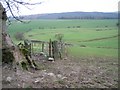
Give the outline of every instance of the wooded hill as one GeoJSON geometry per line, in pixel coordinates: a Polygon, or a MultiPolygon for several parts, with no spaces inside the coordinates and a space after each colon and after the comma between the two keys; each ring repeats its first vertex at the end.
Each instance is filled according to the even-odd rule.
{"type": "Polygon", "coordinates": [[[54,13],[44,14],[40,14],[28,15],[20,17],[23,19],[117,19],[118,17],[118,13],[116,12],[108,12],[110,13],[106,12],[66,12],[64,13],[54,13]]]}

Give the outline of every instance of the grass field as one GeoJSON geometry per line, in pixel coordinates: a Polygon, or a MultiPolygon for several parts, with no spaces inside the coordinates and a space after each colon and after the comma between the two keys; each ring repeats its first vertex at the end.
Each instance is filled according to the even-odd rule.
{"type": "Polygon", "coordinates": [[[64,39],[64,42],[72,44],[72,46],[68,47],[68,50],[69,54],[77,57],[82,56],[97,56],[104,57],[102,56],[109,57],[117,57],[118,55],[118,29],[116,25],[117,24],[117,20],[113,19],[108,19],[110,20],[32,20],[29,24],[25,24],[17,22],[13,22],[13,24],[8,27],[9,31],[8,31],[10,34],[13,40],[16,44],[20,42],[21,41],[17,41],[14,37],[14,34],[17,32],[23,32],[25,36],[26,39],[32,39],[44,41],[49,41],[50,37],[53,41],[55,39],[54,37],[56,33],[59,33],[64,34],[63,41],[64,39]]]}

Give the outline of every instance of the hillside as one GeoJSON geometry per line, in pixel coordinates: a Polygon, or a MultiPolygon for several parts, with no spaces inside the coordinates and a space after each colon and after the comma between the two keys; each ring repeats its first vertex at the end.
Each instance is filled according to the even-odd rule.
{"type": "Polygon", "coordinates": [[[106,11],[106,13],[102,12],[67,12],[63,13],[57,13],[43,14],[36,14],[32,15],[22,16],[23,19],[117,19],[118,17],[118,16],[117,12],[111,12],[107,13],[106,11]]]}

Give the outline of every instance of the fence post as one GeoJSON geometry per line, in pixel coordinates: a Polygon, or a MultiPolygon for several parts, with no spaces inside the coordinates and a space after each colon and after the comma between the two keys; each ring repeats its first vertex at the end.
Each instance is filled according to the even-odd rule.
{"type": "Polygon", "coordinates": [[[32,50],[31,48],[32,54],[34,53],[33,48],[33,41],[31,46],[32,50]]]}
{"type": "Polygon", "coordinates": [[[31,46],[31,41],[30,43],[30,47],[29,45],[30,49],[30,57],[32,58],[31,46]]]}
{"type": "Polygon", "coordinates": [[[49,57],[53,56],[50,54],[52,54],[51,51],[52,51],[51,48],[51,43],[52,43],[50,38],[49,43],[49,57]]]}
{"type": "Polygon", "coordinates": [[[52,48],[51,52],[52,50],[52,56],[55,60],[55,58],[54,54],[55,56],[54,48],[54,42],[52,40],[51,44],[52,48]]]}
{"type": "Polygon", "coordinates": [[[44,41],[42,44],[42,52],[44,52],[44,41]]]}
{"type": "Polygon", "coordinates": [[[57,41],[53,41],[52,45],[53,49],[53,56],[55,59],[58,58],[58,52],[59,54],[58,49],[58,42],[57,41]]]}

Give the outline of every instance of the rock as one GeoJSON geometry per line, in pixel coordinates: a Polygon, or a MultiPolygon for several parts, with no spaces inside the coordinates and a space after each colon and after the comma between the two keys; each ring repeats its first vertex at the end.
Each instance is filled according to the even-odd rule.
{"type": "Polygon", "coordinates": [[[39,83],[41,81],[39,80],[35,80],[35,83],[39,83]]]}
{"type": "Polygon", "coordinates": [[[47,56],[44,52],[40,52],[40,56],[42,56],[47,57],[47,56]]]}
{"type": "Polygon", "coordinates": [[[42,70],[41,72],[42,76],[48,75],[47,74],[46,70],[42,70]]]}
{"type": "Polygon", "coordinates": [[[71,74],[76,74],[78,72],[74,71],[71,71],[71,74]]]}
{"type": "Polygon", "coordinates": [[[45,72],[48,70],[41,70],[45,72]]]}
{"type": "Polygon", "coordinates": [[[100,69],[101,69],[101,67],[97,67],[100,69]]]}
{"type": "Polygon", "coordinates": [[[52,61],[53,64],[55,61],[52,61]]]}
{"type": "Polygon", "coordinates": [[[50,57],[49,56],[48,61],[54,61],[54,58],[50,57]]]}
{"type": "Polygon", "coordinates": [[[40,55],[45,55],[45,53],[44,52],[40,52],[40,55]]]}
{"type": "Polygon", "coordinates": [[[55,74],[53,73],[48,73],[49,76],[55,76],[55,74]]]}
{"type": "Polygon", "coordinates": [[[44,79],[44,77],[40,78],[35,78],[37,79],[33,82],[35,83],[39,83],[43,81],[44,79]]]}
{"type": "Polygon", "coordinates": [[[21,87],[20,83],[19,85],[18,83],[18,87],[21,87]]]}
{"type": "Polygon", "coordinates": [[[22,88],[25,88],[25,83],[22,83],[22,88]]]}
{"type": "Polygon", "coordinates": [[[68,78],[66,77],[65,77],[60,74],[59,74],[56,76],[60,79],[63,79],[61,80],[68,78]]]}
{"type": "Polygon", "coordinates": [[[65,57],[64,60],[67,60],[67,57],[65,57]]]}
{"type": "Polygon", "coordinates": [[[10,83],[12,80],[12,78],[11,77],[7,77],[6,80],[6,81],[10,83]]]}
{"type": "Polygon", "coordinates": [[[62,79],[67,79],[67,77],[62,77],[62,79]]]}
{"type": "Polygon", "coordinates": [[[48,73],[48,74],[53,81],[56,81],[57,79],[55,74],[53,73],[48,73]]]}
{"type": "Polygon", "coordinates": [[[60,74],[57,75],[58,78],[62,78],[62,75],[60,74]]]}

